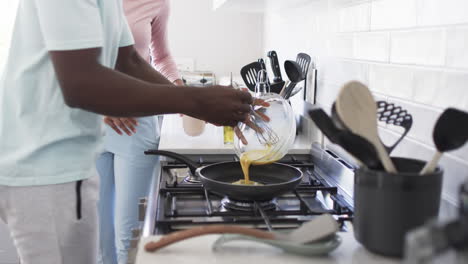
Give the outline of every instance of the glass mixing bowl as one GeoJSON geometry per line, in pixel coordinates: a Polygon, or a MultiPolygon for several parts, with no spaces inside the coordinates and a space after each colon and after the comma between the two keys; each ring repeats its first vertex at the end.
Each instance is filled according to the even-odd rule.
{"type": "Polygon", "coordinates": [[[274,93],[264,93],[256,96],[271,105],[269,107],[255,106],[254,109],[264,114],[270,118],[270,121],[265,123],[277,137],[274,144],[265,144],[265,140],[259,139],[259,133],[244,123],[240,123],[238,127],[243,134],[247,141],[247,145],[235,136],[234,144],[234,148],[237,155],[240,158],[244,153],[254,151],[256,154],[252,164],[263,164],[275,162],[285,156],[293,144],[295,139],[296,131],[296,123],[294,113],[289,103],[282,97],[274,93]]]}

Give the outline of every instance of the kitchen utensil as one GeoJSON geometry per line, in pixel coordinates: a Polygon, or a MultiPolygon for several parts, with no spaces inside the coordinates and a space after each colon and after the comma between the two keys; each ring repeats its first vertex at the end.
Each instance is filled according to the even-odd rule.
{"type": "MultiPolygon", "coordinates": [[[[285,249],[294,249],[296,245],[300,247],[308,243],[327,238],[339,231],[338,223],[332,216],[325,214],[305,223],[300,227],[289,233],[268,232],[255,229],[238,226],[220,225],[208,225],[171,233],[162,237],[159,241],[149,242],[145,245],[145,250],[152,252],[182,240],[198,236],[210,234],[240,234],[244,236],[240,237],[236,239],[251,239],[285,249]]],[[[227,242],[222,239],[215,242],[215,247],[225,242],[227,242]]]]}
{"type": "Polygon", "coordinates": [[[271,51],[266,55],[269,57],[272,70],[273,74],[274,74],[273,83],[270,84],[270,92],[275,93],[279,94],[283,88],[285,84],[286,83],[282,80],[281,71],[278,59],[277,54],[275,51],[271,51]]]}
{"type": "Polygon", "coordinates": [[[308,111],[309,115],[318,127],[331,142],[339,145],[358,160],[369,168],[378,169],[382,167],[380,160],[378,159],[376,151],[373,145],[365,139],[359,136],[354,134],[347,130],[343,130],[336,127],[331,118],[320,108],[316,107],[308,111]]]}
{"type": "Polygon", "coordinates": [[[258,61],[261,67],[261,69],[266,70],[266,66],[263,58],[259,58],[258,61]]]}
{"type": "Polygon", "coordinates": [[[252,106],[250,113],[250,120],[256,127],[256,133],[255,133],[259,142],[263,145],[273,146],[274,145],[278,143],[280,139],[278,135],[276,133],[264,119],[264,118],[257,113],[252,106]]]}
{"type": "MultiPolygon", "coordinates": [[[[377,101],[378,113],[377,117],[378,121],[384,122],[391,125],[400,126],[404,128],[404,132],[400,137],[393,145],[389,146],[384,145],[384,147],[387,151],[390,154],[406,135],[409,131],[411,129],[413,120],[411,114],[410,114],[399,106],[395,106],[394,103],[390,104],[384,101],[377,101]]],[[[333,121],[335,125],[341,129],[348,129],[343,123],[340,119],[336,111],[336,103],[333,103],[331,110],[332,116],[333,121]]]]}
{"type": "Polygon", "coordinates": [[[290,82],[281,92],[280,95],[282,95],[286,100],[290,98],[291,93],[295,86],[301,81],[305,79],[305,76],[299,64],[294,61],[288,60],[284,63],[285,70],[290,82]]]}
{"type": "Polygon", "coordinates": [[[257,78],[258,72],[263,69],[262,68],[261,64],[257,61],[258,62],[253,62],[243,67],[242,68],[240,72],[242,78],[247,87],[252,91],[255,91],[255,86],[257,78]]]}
{"type": "Polygon", "coordinates": [[[219,251],[224,244],[231,241],[243,240],[246,241],[252,241],[267,244],[281,249],[287,253],[304,256],[311,256],[324,255],[332,251],[338,247],[341,243],[341,238],[337,235],[332,235],[328,237],[321,240],[310,243],[304,244],[299,244],[292,242],[280,240],[275,240],[259,239],[251,236],[237,235],[226,234],[217,239],[213,246],[213,250],[219,251]]]}
{"type": "Polygon", "coordinates": [[[234,150],[240,159],[245,152],[255,151],[257,154],[255,161],[263,163],[270,162],[274,162],[282,158],[288,151],[294,142],[296,129],[294,117],[294,113],[289,103],[283,98],[277,94],[270,93],[265,70],[261,70],[257,79],[255,97],[259,98],[268,103],[269,107],[257,106],[253,106],[253,110],[257,113],[251,114],[247,123],[255,123],[259,122],[259,127],[266,127],[266,129],[259,129],[246,124],[246,122],[240,122],[237,127],[240,132],[242,132],[244,140],[240,140],[236,137],[234,141],[234,150]],[[269,121],[265,120],[258,115],[259,112],[268,117],[269,121]]]}
{"type": "Polygon", "coordinates": [[[272,50],[273,51],[269,51],[267,55],[269,57],[272,70],[273,74],[274,74],[273,83],[283,83],[284,85],[284,82],[282,78],[281,71],[278,58],[276,51],[272,50]]]}
{"type": "Polygon", "coordinates": [[[429,163],[428,162],[421,172],[422,175],[433,171],[441,157],[443,152],[454,150],[464,145],[468,138],[468,113],[452,108],[448,108],[441,114],[436,123],[433,133],[433,138],[437,151],[429,163]]]}
{"type": "Polygon", "coordinates": [[[336,103],[335,101],[332,105],[331,110],[331,117],[334,124],[337,128],[344,130],[349,130],[343,123],[343,122],[339,116],[336,109],[336,103]]]}
{"type": "Polygon", "coordinates": [[[307,87],[307,77],[309,70],[309,69],[311,62],[311,57],[307,54],[303,53],[299,53],[297,56],[296,61],[300,66],[304,75],[304,82],[303,86],[296,86],[291,93],[289,97],[292,97],[298,93],[304,88],[307,87]]]}
{"type": "Polygon", "coordinates": [[[377,151],[379,157],[386,171],[394,174],[396,170],[391,160],[379,137],[377,127],[377,106],[369,89],[363,84],[355,80],[344,85],[339,94],[336,103],[336,109],[339,116],[344,125],[352,132],[366,139],[373,144],[377,151]]]}
{"type": "Polygon", "coordinates": [[[353,224],[355,237],[365,248],[375,253],[388,256],[401,257],[403,253],[405,235],[411,230],[425,224],[429,220],[437,218],[441,199],[443,171],[440,169],[423,177],[418,175],[424,165],[424,161],[402,158],[392,158],[398,172],[390,174],[381,170],[372,170],[362,167],[356,170],[354,180],[354,217],[353,224]]]}
{"type": "MultiPolygon", "coordinates": [[[[266,72],[266,67],[265,62],[263,58],[259,58],[258,61],[261,67],[261,69],[265,71],[266,74],[266,72]]],[[[267,75],[266,75],[267,79],[266,78],[266,83],[267,83],[269,87],[270,85],[270,81],[267,75]]]]}
{"type": "MultiPolygon", "coordinates": [[[[254,130],[256,136],[259,143],[265,146],[273,146],[279,142],[280,138],[276,133],[270,126],[265,118],[261,116],[258,112],[266,109],[261,106],[251,106],[251,109],[249,117],[250,124],[255,126],[254,130]]],[[[264,96],[269,94],[269,89],[268,78],[266,70],[262,69],[258,73],[255,90],[256,97],[261,99],[263,95],[264,96]]],[[[239,129],[242,129],[242,124],[239,124],[239,129]]]]}
{"type": "Polygon", "coordinates": [[[286,164],[276,163],[265,165],[252,166],[250,169],[250,179],[264,185],[238,185],[232,183],[244,178],[240,163],[236,161],[216,163],[201,167],[196,163],[187,157],[173,152],[157,150],[149,150],[144,152],[147,155],[158,155],[170,157],[186,164],[189,168],[191,174],[195,176],[199,177],[205,189],[211,192],[228,197],[235,200],[242,201],[268,201],[280,195],[294,190],[301,181],[303,176],[302,171],[292,166],[286,164]]]}
{"type": "Polygon", "coordinates": [[[393,151],[396,146],[398,145],[411,129],[413,121],[412,116],[408,111],[404,109],[400,106],[397,106],[393,103],[389,103],[385,101],[377,101],[378,115],[378,121],[387,123],[388,124],[401,127],[405,130],[404,131],[398,140],[394,144],[390,146],[383,144],[389,154],[393,151]]]}

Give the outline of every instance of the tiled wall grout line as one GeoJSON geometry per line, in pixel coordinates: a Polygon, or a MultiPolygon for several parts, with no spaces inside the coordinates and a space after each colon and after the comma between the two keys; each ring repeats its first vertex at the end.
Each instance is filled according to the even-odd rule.
{"type": "MultiPolygon", "coordinates": [[[[319,105],[330,106],[343,83],[352,80],[361,80],[368,85],[377,98],[394,102],[408,108],[413,114],[415,121],[406,141],[402,143],[400,155],[429,157],[433,153],[432,128],[440,113],[447,107],[452,106],[468,110],[468,26],[468,13],[463,13],[468,5],[468,0],[380,0],[376,1],[316,0],[316,5],[325,4],[323,9],[319,11],[311,6],[303,21],[312,21],[314,26],[309,37],[305,36],[310,45],[301,47],[302,50],[307,50],[317,58],[318,75],[319,105]]],[[[444,189],[445,194],[456,193],[455,185],[468,176],[468,145],[460,150],[445,155],[441,165],[448,167],[444,189]]],[[[296,37],[288,31],[294,24],[279,25],[274,16],[267,18],[274,23],[275,36],[269,36],[269,47],[277,47],[278,54],[294,54],[295,50],[284,40],[296,37]]],[[[390,126],[384,129],[391,139],[399,133],[390,126]]],[[[287,21],[288,17],[282,10],[281,21],[287,21]]],[[[291,21],[297,21],[297,14],[290,13],[291,21]]]]}

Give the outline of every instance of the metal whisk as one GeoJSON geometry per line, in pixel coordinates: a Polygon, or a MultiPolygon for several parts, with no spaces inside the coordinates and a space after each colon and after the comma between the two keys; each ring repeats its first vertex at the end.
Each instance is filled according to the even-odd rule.
{"type": "Polygon", "coordinates": [[[255,130],[255,133],[258,140],[262,145],[266,145],[271,146],[276,144],[280,141],[279,137],[276,133],[260,115],[252,108],[251,111],[250,119],[253,124],[257,127],[251,128],[255,130]]]}
{"type": "MultiPolygon", "coordinates": [[[[251,129],[254,129],[258,140],[261,144],[271,146],[279,142],[280,138],[276,133],[270,126],[266,120],[259,114],[256,111],[252,106],[251,109],[250,120],[256,127],[251,129]]],[[[265,94],[269,93],[269,87],[267,73],[265,70],[260,70],[257,75],[257,80],[255,90],[257,98],[265,94]]]]}

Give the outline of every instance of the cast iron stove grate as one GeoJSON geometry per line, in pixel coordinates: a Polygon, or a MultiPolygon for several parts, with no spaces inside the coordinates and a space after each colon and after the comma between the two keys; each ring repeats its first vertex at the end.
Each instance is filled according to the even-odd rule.
{"type": "MultiPolygon", "coordinates": [[[[347,220],[352,220],[353,211],[351,205],[340,195],[336,186],[332,186],[324,179],[313,172],[313,164],[293,159],[283,162],[292,165],[301,169],[304,174],[303,180],[295,191],[276,198],[271,202],[253,202],[248,205],[244,205],[245,202],[238,203],[234,201],[234,205],[226,206],[226,197],[206,191],[201,184],[184,182],[186,166],[176,162],[163,162],[157,205],[157,212],[155,224],[155,233],[163,234],[200,225],[213,224],[231,224],[268,230],[287,229],[295,228],[321,214],[326,213],[333,214],[341,224],[347,220]],[[179,175],[174,175],[173,171],[177,171],[179,175]],[[242,208],[237,208],[238,204],[242,208]]],[[[203,161],[202,164],[209,164],[203,161]]]]}

